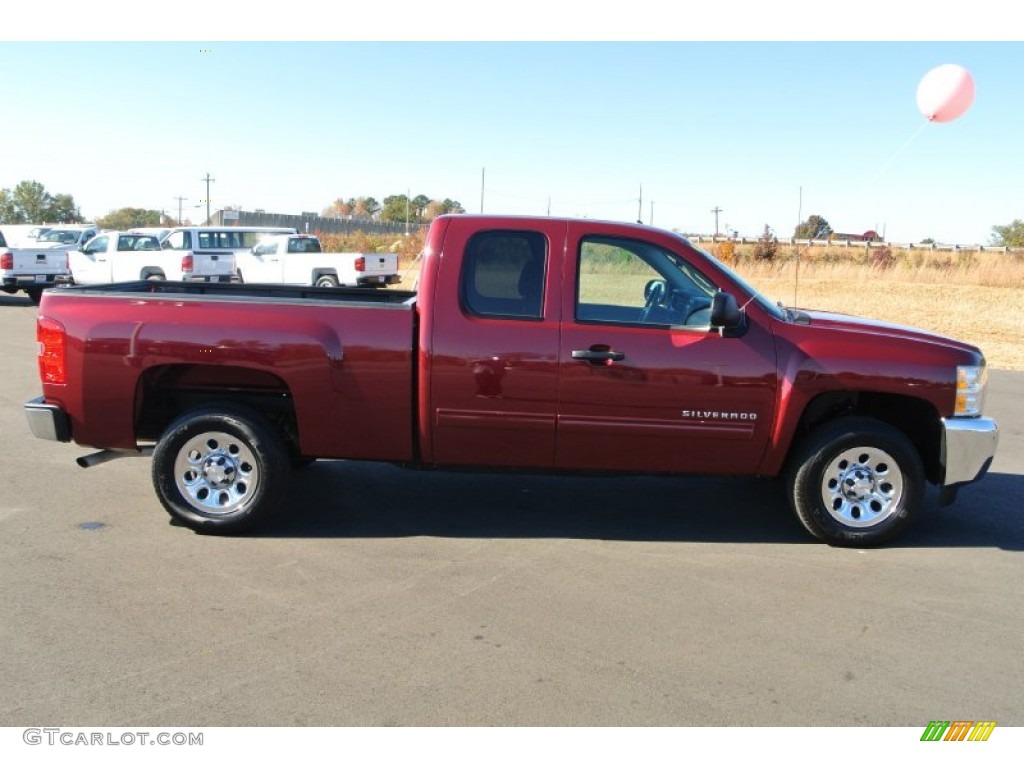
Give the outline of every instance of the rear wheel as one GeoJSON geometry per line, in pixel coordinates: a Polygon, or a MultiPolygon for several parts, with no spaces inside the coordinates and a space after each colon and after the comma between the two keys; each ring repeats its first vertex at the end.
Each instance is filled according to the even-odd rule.
{"type": "Polygon", "coordinates": [[[315,285],[317,287],[337,287],[339,284],[337,277],[333,275],[322,275],[317,278],[315,285]]]}
{"type": "Polygon", "coordinates": [[[922,461],[914,446],[903,433],[887,424],[871,418],[847,417],[825,425],[812,433],[798,449],[789,472],[788,483],[791,504],[799,520],[812,535],[833,545],[857,547],[873,546],[888,540],[904,529],[918,512],[922,502],[925,482],[922,461]]]}
{"type": "Polygon", "coordinates": [[[26,294],[32,303],[37,305],[40,303],[43,290],[42,288],[26,288],[25,291],[26,294]]]}
{"type": "Polygon", "coordinates": [[[231,534],[241,532],[266,519],[276,510],[287,488],[290,464],[283,440],[275,428],[255,411],[231,404],[212,404],[184,414],[167,428],[154,449],[152,475],[155,491],[171,517],[199,532],[231,534]]]}

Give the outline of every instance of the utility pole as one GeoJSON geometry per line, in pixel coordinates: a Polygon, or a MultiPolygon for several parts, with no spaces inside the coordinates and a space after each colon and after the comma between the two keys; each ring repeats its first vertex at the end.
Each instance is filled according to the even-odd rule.
{"type": "Polygon", "coordinates": [[[714,236],[718,237],[717,236],[719,232],[719,213],[721,213],[723,209],[717,206],[710,211],[715,214],[715,227],[714,236]]]}
{"type": "Polygon", "coordinates": [[[484,200],[485,178],[485,167],[483,167],[481,171],[481,182],[480,205],[480,213],[482,214],[484,211],[484,200]]]}
{"type": "Polygon", "coordinates": [[[206,175],[201,181],[205,181],[206,185],[206,223],[210,224],[210,183],[216,181],[210,175],[208,171],[206,175]]]}
{"type": "Polygon", "coordinates": [[[638,209],[637,223],[642,223],[642,182],[639,186],[639,190],[638,209]]]}
{"type": "Polygon", "coordinates": [[[654,200],[650,201],[650,218],[649,225],[653,227],[654,207],[654,200]]]}
{"type": "Polygon", "coordinates": [[[179,227],[182,223],[182,204],[185,199],[189,199],[182,196],[177,196],[172,199],[176,199],[178,202],[178,221],[179,227]]]}

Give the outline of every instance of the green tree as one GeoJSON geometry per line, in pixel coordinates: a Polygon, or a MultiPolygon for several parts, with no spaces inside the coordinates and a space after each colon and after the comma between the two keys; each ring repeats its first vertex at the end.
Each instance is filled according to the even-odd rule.
{"type": "Polygon", "coordinates": [[[419,222],[423,220],[425,210],[431,202],[430,198],[422,194],[419,194],[411,200],[411,207],[414,214],[414,220],[419,222]]]}
{"type": "Polygon", "coordinates": [[[819,215],[815,214],[810,216],[807,220],[796,226],[794,233],[794,238],[799,239],[820,239],[825,238],[832,234],[833,230],[826,219],[819,215]]]}
{"type": "Polygon", "coordinates": [[[97,219],[96,223],[100,228],[116,230],[126,230],[138,227],[156,227],[164,225],[163,218],[160,211],[126,207],[111,212],[104,216],[97,219]]]}
{"type": "Polygon", "coordinates": [[[997,225],[992,227],[993,233],[991,237],[991,241],[993,245],[1010,247],[1024,247],[1024,221],[1015,218],[1010,224],[1001,226],[997,225]]]}
{"type": "Polygon", "coordinates": [[[0,223],[18,224],[51,222],[58,223],[71,223],[83,221],[71,195],[65,194],[50,195],[41,183],[34,181],[21,181],[13,190],[0,190],[0,223]]]}
{"type": "Polygon", "coordinates": [[[384,198],[383,202],[383,206],[380,211],[380,219],[384,221],[402,222],[407,220],[416,222],[417,218],[411,202],[407,196],[403,195],[392,195],[384,198]]]}
{"type": "Polygon", "coordinates": [[[380,204],[372,197],[360,197],[350,201],[352,208],[352,217],[356,219],[373,219],[380,209],[380,204]]]}
{"type": "Polygon", "coordinates": [[[85,222],[71,195],[65,194],[57,194],[52,197],[51,213],[47,221],[58,223],[80,223],[85,222]]]}

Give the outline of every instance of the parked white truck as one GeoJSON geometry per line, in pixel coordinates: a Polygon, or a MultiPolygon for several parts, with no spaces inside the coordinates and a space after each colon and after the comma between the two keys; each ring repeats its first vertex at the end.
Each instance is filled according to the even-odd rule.
{"type": "Polygon", "coordinates": [[[400,282],[397,255],[393,253],[323,252],[319,239],[313,235],[291,234],[267,236],[247,252],[236,254],[236,264],[241,282],[335,287],[342,286],[382,287],[400,282]]]}
{"type": "Polygon", "coordinates": [[[97,234],[99,230],[94,226],[57,226],[42,235],[36,243],[15,248],[4,245],[0,249],[0,290],[12,294],[20,290],[25,292],[34,303],[38,303],[44,289],[68,280],[68,252],[80,247],[97,234]]]}
{"type": "MultiPolygon", "coordinates": [[[[234,282],[238,280],[236,261],[238,256],[245,254],[266,236],[284,234],[295,234],[296,229],[285,227],[256,227],[230,226],[192,227],[175,227],[161,238],[162,249],[166,252],[178,255],[184,264],[188,259],[191,263],[194,279],[204,279],[200,275],[209,275],[208,282],[234,282]]],[[[171,280],[191,279],[174,276],[165,273],[166,279],[171,280]]]]}
{"type": "Polygon", "coordinates": [[[78,250],[69,252],[68,257],[69,276],[57,282],[84,285],[148,279],[158,270],[164,277],[169,272],[177,279],[182,279],[178,273],[183,273],[180,257],[165,256],[159,240],[155,235],[135,232],[107,231],[99,234],[78,250]]]}

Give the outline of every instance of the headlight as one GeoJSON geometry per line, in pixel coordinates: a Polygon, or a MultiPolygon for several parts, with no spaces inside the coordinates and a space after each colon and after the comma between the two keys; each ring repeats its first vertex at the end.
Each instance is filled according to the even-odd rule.
{"type": "Polygon", "coordinates": [[[957,385],[954,417],[971,417],[981,415],[987,378],[987,366],[957,366],[957,385]]]}

